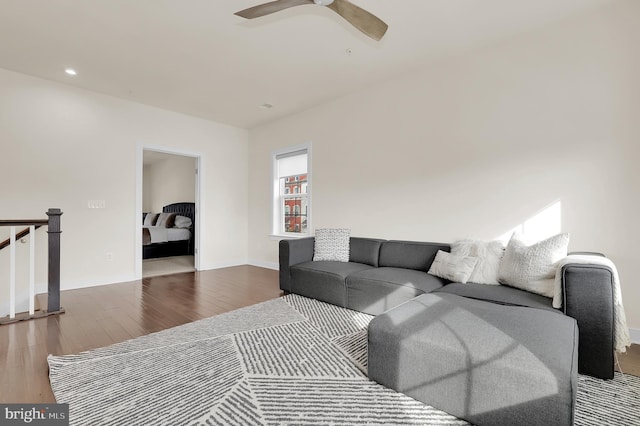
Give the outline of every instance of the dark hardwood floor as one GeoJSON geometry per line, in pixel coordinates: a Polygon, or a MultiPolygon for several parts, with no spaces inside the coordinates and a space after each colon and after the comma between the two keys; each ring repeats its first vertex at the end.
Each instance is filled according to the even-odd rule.
{"type": "MultiPolygon", "coordinates": [[[[61,292],[61,304],[67,311],[61,315],[0,326],[0,402],[6,403],[15,402],[55,402],[48,380],[47,354],[71,354],[101,347],[275,298],[280,296],[277,271],[249,266],[241,266],[208,271],[183,273],[142,279],[138,281],[61,292]]],[[[39,302],[46,307],[45,299],[39,302]]]]}
{"type": "Polygon", "coordinates": [[[640,345],[636,344],[632,344],[630,348],[627,348],[627,352],[623,354],[617,354],[620,369],[616,368],[617,372],[621,369],[624,373],[640,377],[640,345]]]}
{"type": "MultiPolygon", "coordinates": [[[[281,293],[278,287],[278,272],[251,266],[240,266],[209,271],[184,273],[148,278],[138,281],[62,292],[61,299],[66,314],[0,326],[0,402],[55,402],[48,380],[47,354],[70,354],[104,346],[279,297],[281,293]]],[[[634,345],[627,353],[618,357],[623,372],[640,376],[640,345],[634,345]]],[[[46,301],[40,300],[41,305],[46,306],[46,301]]]]}

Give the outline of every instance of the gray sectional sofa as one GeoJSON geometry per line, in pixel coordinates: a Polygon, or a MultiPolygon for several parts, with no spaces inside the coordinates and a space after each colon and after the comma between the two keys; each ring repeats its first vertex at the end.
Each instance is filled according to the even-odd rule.
{"type": "Polygon", "coordinates": [[[515,424],[525,421],[529,424],[572,424],[575,401],[577,372],[606,379],[613,378],[613,272],[604,266],[584,264],[568,264],[562,270],[563,306],[561,310],[554,309],[550,298],[506,286],[453,283],[427,273],[438,250],[450,251],[449,244],[351,237],[349,262],[313,261],[314,237],[282,241],[279,246],[280,288],[285,292],[298,294],[376,316],[369,325],[369,376],[380,383],[476,424],[515,424]]]}

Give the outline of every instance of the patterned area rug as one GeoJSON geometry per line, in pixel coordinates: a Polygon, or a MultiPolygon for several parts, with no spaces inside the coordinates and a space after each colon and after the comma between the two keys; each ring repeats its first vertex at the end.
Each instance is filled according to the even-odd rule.
{"type": "MultiPolygon", "coordinates": [[[[467,423],[373,382],[366,377],[367,343],[366,328],[372,316],[294,295],[281,298],[77,355],[49,356],[50,380],[57,401],[70,404],[71,424],[76,425],[236,425],[330,424],[455,425],[467,423]]],[[[640,413],[640,377],[617,375],[614,380],[604,381],[580,376],[576,421],[578,425],[612,425],[637,424],[640,413]]]]}

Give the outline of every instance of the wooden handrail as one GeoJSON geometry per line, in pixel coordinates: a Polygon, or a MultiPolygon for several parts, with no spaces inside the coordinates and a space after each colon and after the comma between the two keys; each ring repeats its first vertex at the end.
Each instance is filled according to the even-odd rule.
{"type": "Polygon", "coordinates": [[[35,219],[31,220],[25,219],[20,220],[0,220],[0,226],[25,226],[38,225],[40,226],[48,224],[48,219],[35,219]]]}
{"type": "MultiPolygon", "coordinates": [[[[16,234],[16,240],[20,240],[22,238],[26,237],[30,232],[30,228],[26,228],[16,234]]],[[[0,250],[1,250],[10,245],[11,239],[9,238],[2,242],[0,242],[0,250]]],[[[36,225],[35,228],[36,230],[42,226],[43,225],[36,225]]],[[[9,226],[15,226],[13,225],[6,225],[9,226]]],[[[45,221],[45,225],[46,223],[48,221],[45,221]]]]}

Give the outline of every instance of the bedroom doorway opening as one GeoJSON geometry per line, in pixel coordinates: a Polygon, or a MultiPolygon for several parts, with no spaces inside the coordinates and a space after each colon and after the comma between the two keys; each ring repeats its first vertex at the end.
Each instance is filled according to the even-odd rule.
{"type": "Polygon", "coordinates": [[[171,149],[143,147],[140,151],[138,182],[138,219],[140,223],[137,233],[140,244],[137,244],[136,275],[140,278],[198,270],[199,212],[200,181],[198,172],[201,158],[198,154],[179,152],[171,149]]]}

